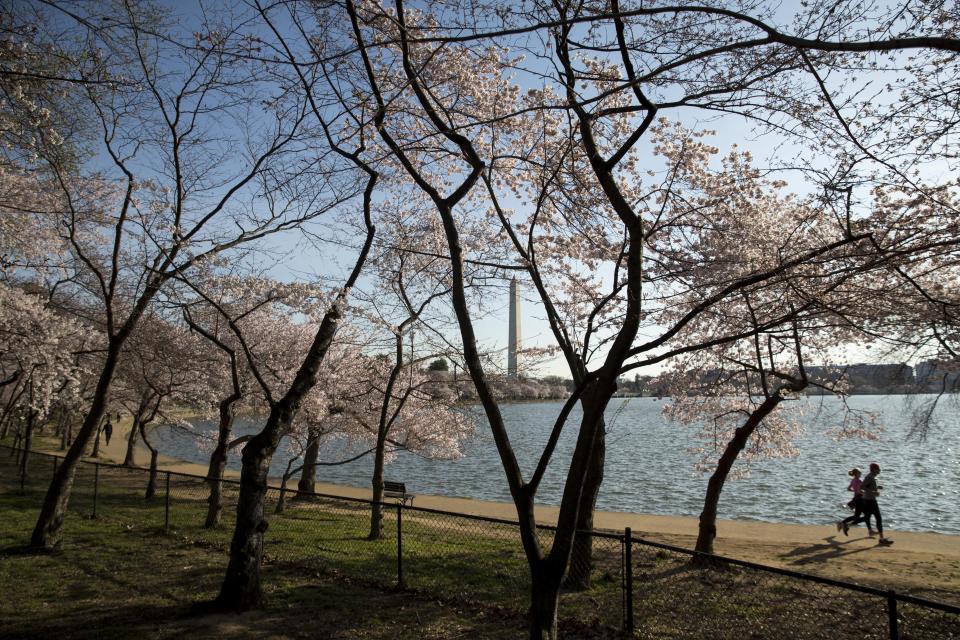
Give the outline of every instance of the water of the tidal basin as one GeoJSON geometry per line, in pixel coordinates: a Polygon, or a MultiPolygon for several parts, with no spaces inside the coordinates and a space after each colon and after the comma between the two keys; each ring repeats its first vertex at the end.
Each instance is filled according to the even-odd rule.
{"type": "MultiPolygon", "coordinates": [[[[854,465],[865,471],[872,460],[882,464],[880,503],[886,529],[960,534],[960,410],[955,397],[943,399],[935,415],[935,425],[924,441],[908,437],[910,409],[926,397],[922,396],[852,396],[847,403],[853,409],[877,412],[883,430],[879,440],[848,439],[839,441],[822,434],[842,421],[842,404],[832,397],[806,399],[805,431],[798,443],[800,454],[794,458],[754,462],[749,478],[727,482],[719,506],[720,518],[826,525],[848,514],[839,506],[848,499],[846,472],[854,465]]],[[[696,517],[700,513],[707,477],[693,471],[693,429],[667,420],[660,415],[664,402],[649,397],[613,400],[608,411],[606,468],[597,508],[601,510],[696,517]]],[[[466,407],[477,414],[477,430],[461,459],[431,461],[402,451],[387,467],[386,479],[405,481],[409,492],[510,502],[505,479],[489,430],[479,407],[466,407]]],[[[515,448],[527,479],[562,403],[551,401],[504,405],[502,409],[515,448]]],[[[558,504],[580,413],[575,413],[560,441],[556,457],[544,479],[537,501],[546,504],[558,504]]],[[[320,468],[319,481],[368,488],[373,461],[368,457],[346,465],[320,468]]],[[[191,439],[176,431],[161,429],[156,436],[163,454],[204,464],[206,456],[191,439]]],[[[279,477],[286,465],[287,451],[282,444],[274,460],[271,476],[279,477]]],[[[260,429],[262,420],[241,419],[235,430],[238,435],[260,429]]],[[[214,430],[214,423],[198,423],[200,429],[214,430]]],[[[239,469],[239,457],[232,457],[230,467],[239,469]]],[[[336,452],[327,452],[326,460],[336,459],[336,452]]]]}

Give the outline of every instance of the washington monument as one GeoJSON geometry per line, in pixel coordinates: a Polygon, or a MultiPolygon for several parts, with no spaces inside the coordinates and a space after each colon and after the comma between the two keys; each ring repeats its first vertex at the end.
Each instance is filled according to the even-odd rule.
{"type": "Polygon", "coordinates": [[[516,379],[519,371],[518,362],[518,353],[521,347],[520,308],[519,286],[516,277],[511,279],[509,298],[509,332],[508,349],[507,374],[509,378],[516,379]]]}

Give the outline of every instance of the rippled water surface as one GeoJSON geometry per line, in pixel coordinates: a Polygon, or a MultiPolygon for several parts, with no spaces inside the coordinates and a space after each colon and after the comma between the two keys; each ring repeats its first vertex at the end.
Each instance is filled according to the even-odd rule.
{"type": "MultiPolygon", "coordinates": [[[[847,500],[847,470],[854,465],[865,470],[870,461],[878,461],[883,469],[879,482],[884,488],[880,502],[886,529],[960,534],[960,410],[955,401],[942,403],[935,416],[937,424],[924,441],[908,436],[910,403],[919,402],[917,397],[855,396],[848,401],[852,409],[877,411],[883,430],[879,441],[847,440],[838,442],[822,434],[842,420],[842,405],[834,398],[813,398],[801,401],[809,404],[798,458],[755,462],[749,478],[727,482],[720,501],[720,518],[811,524],[828,523],[846,514],[839,506],[847,500]]],[[[608,412],[607,457],[604,483],[597,503],[601,510],[670,515],[698,516],[708,478],[693,471],[693,430],[662,418],[663,401],[650,398],[635,398],[628,401],[614,400],[608,412]]],[[[405,481],[409,492],[509,501],[505,480],[489,430],[478,407],[467,408],[477,414],[478,430],[467,446],[465,457],[454,460],[428,460],[402,452],[387,466],[387,479],[405,481]]],[[[503,412],[526,477],[532,472],[561,402],[504,405],[503,412]]],[[[557,455],[544,480],[538,501],[557,505],[575,437],[576,413],[560,441],[557,455]]],[[[320,468],[317,480],[361,487],[368,487],[373,460],[366,458],[346,465],[320,468]]],[[[205,455],[191,438],[175,430],[160,429],[157,437],[163,453],[194,462],[205,462],[205,455]]],[[[236,426],[237,435],[252,432],[260,426],[257,420],[244,419],[236,426]]],[[[279,477],[287,461],[283,447],[275,457],[272,474],[279,477]]],[[[213,423],[199,423],[198,428],[214,430],[213,423]]],[[[239,459],[234,457],[229,465],[239,469],[239,459]]],[[[327,459],[336,459],[337,452],[327,452],[327,459]]]]}

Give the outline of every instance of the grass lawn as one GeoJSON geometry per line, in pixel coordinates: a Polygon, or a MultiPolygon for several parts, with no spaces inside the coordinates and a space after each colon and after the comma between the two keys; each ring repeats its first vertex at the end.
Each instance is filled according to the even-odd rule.
{"type": "Polygon", "coordinates": [[[264,569],[264,585],[269,604],[265,610],[236,615],[190,615],[193,602],[215,597],[225,566],[225,556],[215,548],[186,542],[180,533],[165,534],[159,529],[108,515],[92,519],[72,514],[67,521],[68,536],[60,553],[28,556],[21,551],[37,513],[33,497],[2,493],[0,499],[0,582],[5,586],[0,604],[0,638],[231,638],[236,637],[259,638],[516,638],[524,633],[523,617],[506,616],[487,610],[447,606],[425,597],[381,589],[347,579],[306,571],[303,567],[275,561],[264,569]]]}
{"type": "MultiPolygon", "coordinates": [[[[36,465],[22,492],[7,455],[0,454],[0,584],[8,586],[0,603],[0,638],[62,637],[119,638],[134,637],[523,638],[530,582],[515,526],[414,509],[403,509],[402,564],[405,590],[397,591],[397,511],[386,508],[383,540],[368,540],[369,504],[325,497],[288,501],[282,514],[271,513],[279,492],[268,493],[269,526],[264,539],[263,585],[268,601],[266,610],[238,615],[191,615],[192,603],[213,599],[222,580],[233,522],[233,506],[225,507],[220,529],[203,529],[207,491],[202,479],[171,476],[168,504],[166,476],[162,473],[158,495],[148,502],[143,496],[144,471],[82,465],[78,468],[63,548],[54,555],[27,555],[21,551],[33,525],[52,469],[51,459],[36,465]]],[[[756,570],[694,566],[686,554],[634,544],[633,565],[635,637],[688,639],[830,638],[834,640],[886,637],[885,599],[756,570]]],[[[598,537],[594,542],[595,566],[590,590],[561,594],[560,633],[565,638],[618,637],[623,613],[620,541],[598,537]]],[[[957,615],[903,606],[900,627],[911,638],[946,638],[957,625],[957,615]]],[[[229,488],[224,497],[231,506],[236,490],[229,488]]],[[[541,530],[545,545],[551,531],[541,530]]]]}
{"type": "MultiPolygon", "coordinates": [[[[525,636],[526,570],[513,528],[451,532],[450,522],[426,513],[404,518],[406,591],[396,591],[396,512],[387,510],[383,540],[368,541],[369,512],[366,506],[337,500],[288,501],[283,515],[272,515],[265,541],[263,584],[268,606],[263,610],[236,615],[197,615],[190,611],[194,603],[215,598],[222,580],[233,522],[232,507],[224,509],[222,527],[212,531],[203,528],[206,488],[200,480],[173,478],[169,511],[165,503],[165,477],[162,473],[158,496],[149,502],[142,498],[146,475],[141,471],[83,465],[78,468],[62,548],[55,554],[27,554],[24,548],[37,516],[52,466],[32,460],[30,477],[21,492],[12,460],[4,450],[0,462],[0,584],[7,586],[0,601],[0,638],[300,638],[516,638],[525,636]],[[492,570],[477,558],[490,558],[501,570],[492,570]],[[97,518],[93,518],[95,474],[97,518]]],[[[575,623],[566,625],[564,637],[593,638],[620,635],[610,627],[575,623]]],[[[269,507],[275,505],[276,492],[271,492],[269,507]]]]}

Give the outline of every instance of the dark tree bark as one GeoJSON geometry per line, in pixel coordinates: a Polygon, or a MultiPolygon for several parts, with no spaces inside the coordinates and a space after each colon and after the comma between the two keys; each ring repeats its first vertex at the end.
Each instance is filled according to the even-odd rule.
{"type": "Polygon", "coordinates": [[[19,469],[21,481],[25,481],[28,475],[29,457],[32,447],[37,412],[31,409],[28,412],[24,433],[23,442],[23,451],[19,469]]]}
{"type": "Polygon", "coordinates": [[[141,424],[152,400],[153,392],[150,390],[145,390],[141,396],[137,408],[133,414],[133,422],[127,440],[127,446],[124,458],[123,465],[129,467],[135,466],[135,458],[136,442],[140,435],[141,424]]]}
{"type": "MultiPolygon", "coordinates": [[[[247,610],[260,607],[263,603],[260,575],[264,534],[268,526],[264,513],[270,462],[281,439],[288,431],[304,397],[315,385],[319,368],[332,342],[341,317],[340,306],[344,300],[338,299],[324,317],[309,351],[285,396],[273,404],[264,429],[249,440],[243,450],[240,491],[237,509],[237,519],[231,546],[229,562],[221,590],[214,604],[217,608],[233,610],[247,610]]],[[[372,232],[362,254],[364,260],[372,240],[372,232]]],[[[360,260],[352,276],[354,281],[359,274],[360,260]]]]}
{"type": "Polygon", "coordinates": [[[147,437],[146,431],[146,427],[150,420],[144,420],[139,422],[139,434],[142,440],[150,452],[150,462],[148,482],[144,496],[146,500],[150,500],[156,495],[156,485],[158,469],[158,450],[152,445],[147,437]]]}
{"type": "MultiPolygon", "coordinates": [[[[335,150],[353,161],[368,177],[363,197],[363,217],[367,232],[363,246],[341,292],[323,318],[311,346],[286,394],[279,400],[270,402],[271,410],[263,430],[251,438],[243,449],[240,488],[238,500],[236,526],[232,537],[229,562],[219,595],[213,604],[214,608],[230,610],[247,610],[261,606],[263,602],[260,572],[263,538],[268,525],[264,513],[269,465],[282,437],[288,432],[304,398],[316,384],[318,371],[332,343],[341,319],[347,293],[356,284],[371,248],[376,232],[371,213],[372,196],[379,176],[360,159],[359,152],[346,153],[328,139],[335,150]]],[[[318,119],[326,126],[318,111],[318,119]]]]}
{"type": "Polygon", "coordinates": [[[284,425],[278,410],[274,408],[263,431],[248,442],[243,451],[240,492],[238,500],[236,525],[231,544],[229,561],[225,577],[215,604],[222,608],[242,611],[260,607],[263,603],[260,574],[263,546],[263,536],[268,526],[264,514],[265,497],[267,489],[267,475],[271,458],[279,442],[284,425]]]}
{"type": "Polygon", "coordinates": [[[320,449],[320,434],[318,429],[314,428],[310,428],[308,432],[308,441],[304,453],[304,461],[302,467],[301,475],[298,484],[298,491],[302,497],[306,497],[312,494],[316,493],[316,475],[320,449]]]}
{"type": "Polygon", "coordinates": [[[383,503],[384,479],[384,447],[378,438],[374,459],[374,468],[371,480],[372,492],[371,517],[368,539],[373,540],[377,540],[383,537],[383,503]]]}
{"type": "MultiPolygon", "coordinates": [[[[593,450],[582,492],[578,512],[577,531],[592,531],[594,527],[594,516],[597,498],[603,481],[605,462],[605,422],[601,422],[594,441],[593,450]]],[[[570,565],[563,586],[570,590],[586,590],[590,588],[593,569],[593,536],[577,533],[574,539],[570,565]]]]}
{"type": "Polygon", "coordinates": [[[530,625],[530,632],[529,637],[533,640],[552,640],[557,638],[556,627],[560,589],[563,575],[563,568],[555,561],[543,560],[533,567],[531,575],[531,605],[528,613],[530,625]]]}
{"type": "Polygon", "coordinates": [[[709,479],[703,508],[699,518],[698,533],[695,550],[700,552],[714,554],[714,543],[717,534],[716,523],[718,505],[722,490],[735,461],[746,445],[750,437],[762,422],[784,399],[783,391],[799,391],[806,387],[806,381],[785,384],[763,401],[749,416],[743,425],[735,430],[734,436],[727,444],[718,462],[717,467],[709,479]]]}
{"type": "Polygon", "coordinates": [[[62,538],[63,524],[75,474],[76,467],[94,434],[107,408],[107,398],[118,360],[123,341],[115,339],[109,341],[107,353],[90,407],[76,438],[55,472],[45,497],[41,511],[31,537],[30,546],[37,550],[51,551],[59,547],[62,538]]]}
{"type": "MultiPolygon", "coordinates": [[[[218,437],[216,446],[210,457],[206,479],[210,492],[207,500],[208,506],[204,527],[209,529],[219,526],[223,507],[223,479],[231,444],[229,440],[232,432],[233,408],[235,404],[241,397],[238,383],[234,389],[234,393],[222,400],[219,406],[218,437]]],[[[234,379],[236,382],[236,367],[234,363],[234,379]]]]}
{"type": "Polygon", "coordinates": [[[68,415],[68,418],[65,422],[60,436],[61,437],[60,448],[61,451],[65,451],[69,445],[71,426],[71,421],[68,415]]]}
{"type": "MultiPolygon", "coordinates": [[[[104,423],[101,423],[97,430],[96,436],[94,441],[94,445],[92,453],[92,457],[98,458],[100,454],[99,453],[101,439],[103,432],[104,423]]],[[[109,418],[106,419],[109,420],[109,418]]]]}
{"type": "Polygon", "coordinates": [[[65,450],[69,444],[69,437],[71,429],[73,416],[71,411],[63,411],[60,422],[60,428],[58,434],[57,434],[60,440],[60,449],[61,451],[65,450]]]}
{"type": "Polygon", "coordinates": [[[282,477],[281,486],[276,506],[275,505],[274,513],[279,514],[284,512],[286,503],[286,495],[288,491],[287,486],[292,476],[301,471],[302,467],[293,467],[297,459],[293,458],[288,461],[286,469],[282,477]]]}
{"type": "Polygon", "coordinates": [[[393,392],[398,378],[402,370],[404,362],[403,349],[403,337],[404,331],[417,316],[413,315],[403,321],[399,326],[395,335],[395,360],[386,384],[380,410],[373,472],[371,480],[372,490],[371,520],[368,539],[377,540],[383,538],[383,491],[385,455],[385,450],[389,431],[407,396],[397,400],[398,406],[392,408],[393,392]]]}
{"type": "Polygon", "coordinates": [[[4,407],[2,414],[0,414],[0,424],[2,424],[2,431],[0,431],[0,440],[6,439],[8,435],[10,426],[14,418],[14,409],[26,388],[26,385],[21,384],[22,378],[18,376],[16,383],[4,407]]]}

